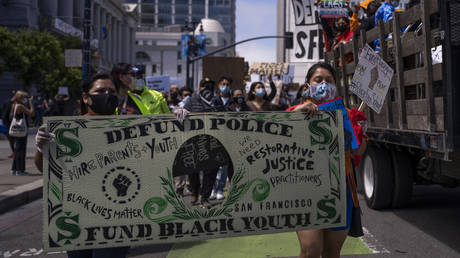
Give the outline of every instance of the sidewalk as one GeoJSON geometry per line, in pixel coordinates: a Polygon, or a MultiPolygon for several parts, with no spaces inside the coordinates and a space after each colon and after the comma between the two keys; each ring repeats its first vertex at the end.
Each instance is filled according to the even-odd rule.
{"type": "Polygon", "coordinates": [[[28,138],[26,160],[26,171],[33,174],[33,176],[14,176],[10,175],[10,172],[13,159],[7,157],[11,154],[11,150],[7,139],[2,138],[0,141],[0,214],[11,209],[22,205],[39,198],[42,196],[42,176],[39,171],[35,167],[33,159],[35,151],[34,139],[36,130],[30,130],[28,138]]]}

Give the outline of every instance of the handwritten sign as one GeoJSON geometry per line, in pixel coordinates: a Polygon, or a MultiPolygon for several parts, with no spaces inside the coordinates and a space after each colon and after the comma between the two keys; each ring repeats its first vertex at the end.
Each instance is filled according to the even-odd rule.
{"type": "Polygon", "coordinates": [[[319,13],[321,18],[331,18],[348,17],[347,2],[347,0],[322,0],[320,5],[319,8],[319,13]]]}
{"type": "Polygon", "coordinates": [[[340,97],[333,100],[318,105],[318,109],[321,110],[339,110],[341,111],[343,116],[344,130],[345,150],[353,150],[359,148],[358,142],[354,133],[353,128],[343,101],[342,97],[340,97]]]}
{"type": "Polygon", "coordinates": [[[47,128],[57,136],[44,150],[44,246],[47,251],[68,250],[190,241],[213,238],[274,233],[307,229],[336,227],[343,226],[346,220],[346,185],[345,181],[343,123],[342,116],[335,111],[320,111],[319,115],[313,119],[301,112],[259,112],[237,113],[193,114],[183,122],[179,122],[174,115],[83,117],[64,117],[46,118],[47,128]],[[234,171],[227,197],[208,209],[187,205],[185,199],[175,192],[174,179],[185,174],[194,175],[198,170],[232,163],[234,171]]]}
{"type": "Polygon", "coordinates": [[[161,92],[169,92],[169,89],[171,85],[170,77],[168,76],[149,76],[147,77],[146,78],[146,83],[148,88],[154,90],[161,92]]]}
{"type": "Polygon", "coordinates": [[[359,59],[350,87],[350,91],[352,92],[362,99],[366,104],[376,112],[380,113],[390,86],[394,71],[370,46],[366,44],[361,53],[359,59]]]}

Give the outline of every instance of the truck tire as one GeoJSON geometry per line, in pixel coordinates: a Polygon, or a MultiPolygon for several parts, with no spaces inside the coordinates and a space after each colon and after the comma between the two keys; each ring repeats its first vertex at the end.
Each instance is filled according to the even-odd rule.
{"type": "Polygon", "coordinates": [[[390,154],[387,150],[378,147],[374,145],[369,145],[367,151],[363,158],[363,169],[362,174],[363,178],[364,194],[366,202],[369,208],[376,209],[384,209],[390,207],[393,199],[393,181],[394,179],[392,170],[390,154]]]}
{"type": "Polygon", "coordinates": [[[404,152],[393,150],[391,152],[394,175],[394,186],[393,195],[392,208],[402,208],[407,206],[410,201],[412,193],[413,187],[413,164],[411,155],[404,152]]]}

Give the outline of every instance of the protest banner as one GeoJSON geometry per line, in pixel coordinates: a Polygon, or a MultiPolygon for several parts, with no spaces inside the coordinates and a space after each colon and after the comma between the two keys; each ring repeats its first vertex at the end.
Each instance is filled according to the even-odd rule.
{"type": "Polygon", "coordinates": [[[315,6],[316,0],[292,0],[292,8],[294,15],[295,29],[293,37],[294,43],[294,51],[291,51],[291,61],[294,62],[318,61],[324,58],[323,48],[324,50],[324,42],[322,34],[322,30],[317,15],[317,7],[315,6]]]}
{"type": "Polygon", "coordinates": [[[339,110],[342,112],[343,118],[344,136],[345,150],[353,150],[359,148],[358,142],[354,133],[352,125],[348,115],[348,113],[344,104],[342,97],[338,97],[338,98],[332,100],[318,105],[318,109],[321,110],[339,110]]]}
{"type": "Polygon", "coordinates": [[[357,95],[360,98],[371,108],[376,112],[380,113],[390,86],[394,71],[370,46],[366,44],[363,49],[359,57],[359,61],[356,67],[350,87],[350,91],[357,95]]]}
{"type": "Polygon", "coordinates": [[[321,18],[331,18],[348,17],[347,2],[347,0],[322,0],[320,5],[318,9],[319,9],[319,14],[321,18]]]}
{"type": "Polygon", "coordinates": [[[274,233],[306,229],[338,227],[346,224],[346,191],[344,159],[343,121],[339,111],[320,111],[313,120],[304,112],[266,112],[191,114],[187,120],[180,122],[172,115],[129,116],[59,117],[46,118],[48,131],[55,134],[55,140],[44,148],[44,175],[43,238],[45,251],[71,250],[199,240],[214,238],[274,233]],[[226,198],[208,209],[189,205],[185,198],[177,194],[174,184],[175,177],[225,165],[233,165],[234,173],[226,198]]]}
{"type": "Polygon", "coordinates": [[[161,92],[168,92],[169,94],[170,85],[171,87],[170,77],[168,76],[147,76],[146,79],[146,86],[150,89],[155,90],[161,92]]]}

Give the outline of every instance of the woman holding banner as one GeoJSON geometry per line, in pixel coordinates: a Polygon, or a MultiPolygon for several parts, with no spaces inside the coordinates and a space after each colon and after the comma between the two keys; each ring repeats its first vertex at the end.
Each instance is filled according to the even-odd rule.
{"type": "MultiPolygon", "coordinates": [[[[100,73],[93,76],[82,85],[81,106],[82,113],[86,116],[114,115],[118,104],[118,98],[116,94],[117,90],[111,76],[106,73],[100,73]]],[[[130,247],[111,247],[113,248],[92,249],[72,251],[67,251],[68,258],[90,258],[94,257],[109,258],[125,258],[130,247]]],[[[35,138],[36,142],[35,165],[41,172],[43,167],[43,162],[42,147],[51,140],[52,136],[47,130],[46,125],[42,125],[39,129],[35,138]]]]}
{"type": "MultiPolygon", "coordinates": [[[[297,233],[301,249],[299,257],[321,257],[325,258],[332,257],[340,257],[340,252],[347,235],[356,236],[360,234],[355,232],[354,227],[360,227],[360,219],[359,206],[353,169],[352,158],[351,151],[346,151],[345,154],[346,179],[347,183],[347,211],[346,226],[337,228],[306,230],[298,231],[297,233]]],[[[320,62],[312,66],[307,73],[304,91],[304,95],[309,97],[304,103],[291,107],[286,111],[303,111],[310,112],[310,116],[315,116],[318,111],[318,105],[335,99],[337,90],[336,88],[335,71],[329,64],[320,62]]],[[[362,155],[366,145],[364,140],[359,149],[355,150],[353,154],[358,155],[362,155]]]]}

